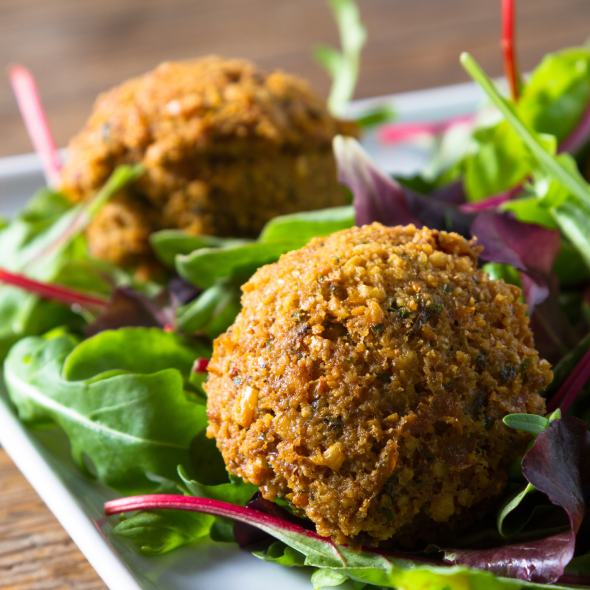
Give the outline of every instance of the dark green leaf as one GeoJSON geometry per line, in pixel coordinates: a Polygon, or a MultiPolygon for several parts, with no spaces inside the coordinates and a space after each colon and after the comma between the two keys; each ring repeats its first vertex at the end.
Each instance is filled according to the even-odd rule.
{"type": "Polygon", "coordinates": [[[393,121],[396,117],[396,112],[392,105],[382,105],[362,113],[355,118],[355,122],[363,128],[368,128],[385,123],[393,121]]]}
{"type": "MultiPolygon", "coordinates": [[[[216,486],[230,482],[224,461],[221,454],[216,445],[215,439],[208,438],[204,430],[197,434],[191,443],[191,458],[196,480],[201,484],[207,486],[216,486]]],[[[188,479],[185,472],[181,469],[180,476],[184,479],[188,479]]]]}
{"type": "Polygon", "coordinates": [[[105,331],[80,343],[65,359],[62,376],[67,381],[79,381],[93,379],[106,372],[118,371],[128,373],[149,374],[170,369],[175,369],[188,379],[196,357],[209,358],[212,352],[210,346],[198,340],[186,338],[154,328],[127,328],[123,329],[105,331]]]}

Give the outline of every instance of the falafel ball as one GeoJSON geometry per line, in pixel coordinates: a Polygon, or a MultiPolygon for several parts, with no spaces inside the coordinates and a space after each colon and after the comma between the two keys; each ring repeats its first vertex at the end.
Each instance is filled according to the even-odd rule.
{"type": "Polygon", "coordinates": [[[248,61],[211,56],[193,61],[163,63],[153,71],[128,81],[100,96],[85,129],[71,141],[68,150],[69,160],[62,172],[62,190],[74,203],[89,198],[102,186],[118,164],[143,163],[148,171],[134,187],[115,197],[101,211],[88,232],[91,250],[95,256],[126,266],[142,262],[150,254],[149,234],[157,229],[178,228],[196,234],[243,237],[255,237],[267,221],[278,215],[346,204],[345,192],[337,182],[331,143],[337,133],[358,135],[355,124],[337,121],[327,111],[325,103],[304,79],[278,71],[263,72],[248,61]]]}
{"type": "Polygon", "coordinates": [[[480,248],[456,234],[411,226],[386,227],[377,223],[314,239],[303,249],[285,254],[277,263],[260,268],[243,288],[243,308],[232,327],[216,340],[207,378],[209,435],[215,438],[229,471],[259,486],[265,498],[285,497],[316,524],[319,534],[356,547],[391,539],[406,545],[420,538],[449,537],[487,507],[506,485],[508,467],[525,449],[530,436],[503,425],[502,417],[517,412],[544,414],[544,399],[537,393],[553,379],[548,362],[538,358],[519,288],[493,279],[476,266],[480,248]]]}

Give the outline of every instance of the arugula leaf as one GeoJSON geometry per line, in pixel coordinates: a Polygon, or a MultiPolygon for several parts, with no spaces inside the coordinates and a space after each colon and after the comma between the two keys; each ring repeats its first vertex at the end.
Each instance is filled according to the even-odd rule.
{"type": "Polygon", "coordinates": [[[176,465],[191,467],[189,451],[191,439],[206,426],[206,409],[193,395],[185,393],[184,382],[188,380],[194,358],[207,355],[208,349],[200,343],[154,329],[130,328],[103,332],[77,345],[71,337],[31,337],[21,340],[10,352],[5,363],[5,378],[10,397],[22,421],[33,428],[58,423],[70,438],[73,459],[83,471],[90,474],[85,462],[85,455],[91,460],[101,481],[122,493],[131,494],[155,489],[156,483],[146,475],[153,474],[177,481],[176,465]]]}
{"type": "Polygon", "coordinates": [[[323,45],[317,46],[314,51],[314,57],[332,78],[332,86],[328,100],[328,108],[334,117],[343,117],[348,101],[352,98],[358,77],[361,50],[366,41],[367,32],[360,20],[359,10],[354,0],[329,0],[330,8],[338,26],[342,48],[341,52],[329,46],[323,45]]]}

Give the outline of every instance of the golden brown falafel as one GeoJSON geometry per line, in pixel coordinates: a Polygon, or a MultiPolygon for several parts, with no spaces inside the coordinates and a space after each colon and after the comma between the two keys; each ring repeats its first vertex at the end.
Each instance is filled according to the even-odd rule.
{"type": "Polygon", "coordinates": [[[180,228],[196,234],[255,237],[266,222],[277,215],[345,204],[345,193],[337,183],[331,141],[337,133],[357,134],[354,124],[341,122],[330,116],[323,101],[303,79],[279,71],[263,72],[248,61],[208,57],[199,60],[162,64],[152,72],[130,80],[100,96],[85,129],[70,142],[69,159],[62,173],[62,190],[74,201],[86,200],[100,188],[117,165],[125,163],[144,163],[147,171],[134,188],[113,207],[104,207],[90,233],[90,245],[94,254],[118,264],[127,265],[142,261],[150,251],[147,237],[151,231],[164,228],[180,228]]]}
{"type": "Polygon", "coordinates": [[[314,521],[320,535],[332,535],[337,543],[366,544],[392,538],[403,542],[421,537],[431,541],[436,532],[447,535],[469,521],[470,508],[484,505],[505,488],[508,467],[525,448],[530,437],[503,425],[502,418],[512,412],[544,413],[544,402],[538,393],[552,380],[549,364],[538,356],[518,288],[492,279],[477,267],[478,246],[458,235],[410,226],[388,228],[376,223],[312,240],[305,248],[284,255],[277,263],[260,268],[243,288],[242,310],[232,327],[216,340],[206,388],[208,395],[209,436],[214,436],[230,471],[259,486],[265,498],[284,497],[314,521]]]}

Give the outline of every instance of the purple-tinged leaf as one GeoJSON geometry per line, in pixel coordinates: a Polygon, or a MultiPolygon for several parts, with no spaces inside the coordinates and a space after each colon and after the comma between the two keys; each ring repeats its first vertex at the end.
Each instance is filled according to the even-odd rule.
{"type": "MultiPolygon", "coordinates": [[[[357,226],[378,221],[386,225],[401,225],[412,223],[416,226],[455,232],[467,238],[475,235],[484,249],[480,258],[492,262],[508,264],[529,275],[524,282],[527,299],[531,310],[550,295],[545,276],[549,276],[561,244],[560,232],[539,225],[520,222],[509,214],[486,210],[480,213],[466,212],[463,208],[450,203],[443,193],[429,197],[413,192],[379,170],[360,145],[354,138],[338,136],[334,139],[334,149],[337,163],[339,180],[353,192],[357,226]]],[[[450,185],[449,195],[458,190],[457,185],[450,185]]]]}
{"type": "Polygon", "coordinates": [[[450,564],[456,564],[491,572],[495,575],[505,577],[542,583],[548,583],[556,581],[562,575],[566,565],[571,559],[575,542],[575,536],[571,531],[543,539],[504,546],[491,549],[475,550],[469,549],[445,550],[445,561],[450,564]]]}
{"type": "Polygon", "coordinates": [[[167,289],[175,300],[178,301],[179,305],[185,305],[193,301],[202,291],[202,290],[182,278],[177,274],[175,274],[168,283],[167,289]]]}
{"type": "Polygon", "coordinates": [[[441,202],[457,206],[466,204],[466,194],[464,188],[463,180],[458,180],[442,186],[436,189],[429,194],[429,198],[435,199],[441,202]]]}
{"type": "Polygon", "coordinates": [[[492,262],[509,264],[518,270],[534,269],[545,274],[550,274],[556,257],[561,247],[561,236],[559,231],[550,229],[539,225],[528,223],[522,223],[507,213],[494,213],[485,211],[479,214],[471,227],[471,232],[485,248],[480,257],[492,262]]]}
{"type": "Polygon", "coordinates": [[[495,209],[505,202],[513,199],[522,193],[523,189],[522,185],[518,185],[518,186],[501,193],[485,198],[475,202],[469,202],[462,205],[461,209],[466,212],[471,213],[475,213],[487,210],[493,210],[495,209]]]}
{"type": "Polygon", "coordinates": [[[570,521],[570,530],[545,538],[503,546],[493,549],[478,550],[474,549],[445,550],[445,561],[489,571],[496,575],[543,583],[551,583],[563,578],[565,567],[573,557],[576,543],[576,537],[585,514],[586,506],[590,499],[590,433],[586,429],[586,423],[572,416],[552,421],[547,428],[539,434],[533,446],[525,455],[522,462],[523,474],[529,483],[546,495],[552,503],[564,509],[570,521]]]}
{"type": "Polygon", "coordinates": [[[102,331],[116,329],[124,327],[152,327],[163,328],[174,325],[174,303],[167,290],[162,290],[158,296],[151,298],[140,292],[127,287],[119,287],[113,291],[109,302],[94,322],[88,325],[85,330],[85,337],[90,337],[102,331]]]}
{"type": "Polygon", "coordinates": [[[479,257],[492,262],[508,264],[520,271],[525,297],[531,313],[535,306],[546,300],[550,293],[550,286],[546,277],[550,277],[553,265],[561,247],[561,236],[559,231],[534,224],[520,222],[507,213],[484,211],[477,216],[471,227],[471,232],[485,248],[479,257]]]}
{"type": "Polygon", "coordinates": [[[336,136],[333,142],[334,152],[337,164],[339,182],[347,186],[353,194],[357,225],[361,226],[377,221],[390,226],[413,224],[420,228],[423,224],[410,213],[405,194],[405,190],[399,183],[380,171],[355,139],[350,137],[336,136]]]}
{"type": "Polygon", "coordinates": [[[585,514],[586,504],[590,502],[590,433],[587,429],[587,423],[575,417],[568,416],[551,422],[546,430],[538,435],[534,445],[525,455],[522,462],[523,475],[536,489],[547,495],[552,503],[563,508],[568,515],[573,533],[577,534],[585,514]]]}

